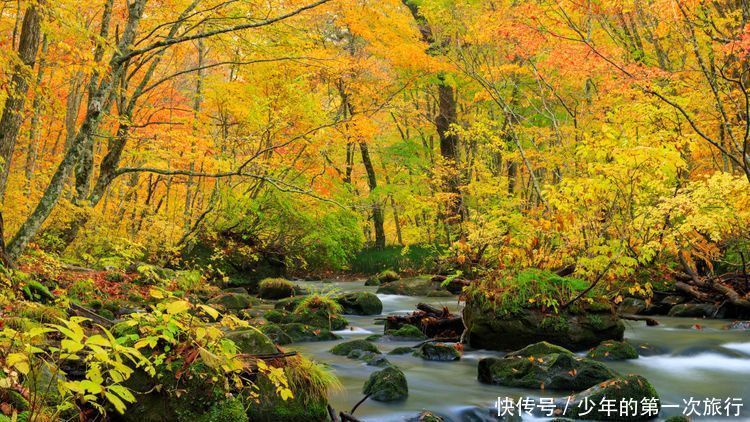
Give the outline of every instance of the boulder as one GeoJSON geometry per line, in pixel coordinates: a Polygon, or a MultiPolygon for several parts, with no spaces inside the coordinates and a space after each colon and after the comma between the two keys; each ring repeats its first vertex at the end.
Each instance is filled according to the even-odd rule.
{"type": "Polygon", "coordinates": [[[625,314],[632,314],[636,315],[642,313],[648,306],[644,300],[642,299],[630,297],[625,297],[618,307],[618,312],[625,314]]]}
{"type": "Polygon", "coordinates": [[[385,270],[378,274],[372,276],[365,281],[365,286],[378,286],[384,283],[392,282],[400,279],[400,276],[395,271],[389,270],[385,270]]]}
{"type": "Polygon", "coordinates": [[[295,296],[293,297],[285,298],[280,300],[274,304],[274,309],[287,311],[291,312],[295,310],[298,304],[305,300],[306,296],[295,296]]]}
{"type": "Polygon", "coordinates": [[[415,353],[415,355],[420,357],[425,360],[438,361],[455,361],[461,359],[461,352],[457,349],[455,345],[442,343],[433,343],[429,342],[422,345],[415,353]]]}
{"type": "Polygon", "coordinates": [[[289,323],[287,324],[267,324],[260,327],[261,331],[265,334],[275,343],[281,345],[286,345],[291,343],[336,340],[342,338],[337,335],[332,333],[328,330],[323,328],[315,327],[299,323],[289,323]]]}
{"type": "Polygon", "coordinates": [[[224,293],[210,299],[207,303],[223,310],[230,311],[236,311],[252,307],[253,305],[257,304],[257,299],[246,293],[224,293]]]}
{"type": "Polygon", "coordinates": [[[574,354],[567,349],[544,341],[529,345],[519,350],[509,353],[504,357],[536,357],[558,353],[572,355],[574,354]]]}
{"type": "Polygon", "coordinates": [[[347,327],[348,321],[340,315],[336,314],[330,315],[325,309],[320,308],[316,309],[304,309],[297,312],[290,312],[276,309],[266,312],[263,316],[268,322],[283,324],[299,323],[327,330],[341,330],[347,327]]]}
{"type": "Polygon", "coordinates": [[[277,353],[278,350],[272,340],[259,330],[254,328],[241,329],[243,330],[232,331],[226,334],[225,338],[233,341],[237,347],[239,353],[246,354],[268,354],[277,353]]]}
{"type": "Polygon", "coordinates": [[[341,343],[333,347],[330,351],[333,355],[347,356],[354,350],[367,351],[379,354],[380,352],[375,345],[370,342],[363,340],[352,340],[345,342],[341,343]]]}
{"type": "Polygon", "coordinates": [[[392,270],[385,270],[378,274],[378,280],[382,283],[386,283],[395,281],[400,279],[400,277],[398,273],[392,270]]]}
{"type": "Polygon", "coordinates": [[[674,305],[668,312],[668,316],[677,317],[684,317],[701,318],[706,317],[710,318],[719,317],[718,313],[719,310],[717,306],[712,304],[698,304],[689,303],[685,304],[674,305]]]}
{"type": "Polygon", "coordinates": [[[615,361],[633,359],[637,359],[639,355],[635,348],[627,342],[611,341],[605,341],[588,352],[587,357],[591,359],[603,361],[615,361]]]}
{"type": "Polygon", "coordinates": [[[417,341],[426,339],[427,337],[420,329],[415,326],[411,325],[404,325],[396,330],[387,330],[385,334],[389,340],[400,341],[417,341]]]}
{"type": "Polygon", "coordinates": [[[375,294],[368,292],[357,292],[340,295],[335,300],[341,305],[343,314],[356,315],[378,315],[382,312],[383,306],[382,302],[375,294]]]}
{"type": "Polygon", "coordinates": [[[516,312],[505,312],[482,306],[469,299],[463,311],[464,324],[467,328],[467,342],[473,348],[507,351],[518,349],[537,342],[546,341],[575,351],[584,350],[595,346],[605,340],[622,340],[625,327],[622,321],[610,311],[594,309],[574,314],[567,312],[556,315],[546,315],[538,309],[522,309],[516,312]]]}
{"type": "Polygon", "coordinates": [[[371,400],[385,402],[405,400],[408,396],[408,388],[406,378],[401,370],[393,366],[389,366],[382,370],[372,373],[363,386],[362,394],[370,395],[371,400]]]}
{"type": "Polygon", "coordinates": [[[228,287],[223,289],[222,288],[222,293],[247,294],[248,293],[247,289],[243,287],[228,287]]]}
{"type": "Polygon", "coordinates": [[[653,419],[656,415],[650,416],[642,411],[644,402],[652,402],[657,415],[660,408],[659,395],[651,384],[643,377],[639,375],[628,375],[623,377],[617,377],[603,382],[570,397],[562,398],[557,401],[557,408],[561,410],[567,409],[565,417],[576,419],[608,421],[632,421],[653,419]],[[628,415],[620,416],[619,403],[632,400],[638,402],[638,415],[628,415]],[[605,397],[610,403],[614,401],[614,412],[609,413],[602,411],[599,405],[605,397]],[[589,414],[583,415],[587,410],[591,410],[589,414]]]}
{"type": "MultiPolygon", "coordinates": [[[[618,375],[601,363],[590,359],[576,356],[569,352],[525,356],[527,352],[516,355],[512,354],[502,358],[493,357],[481,359],[478,366],[478,378],[480,382],[513,387],[581,391],[618,375]]],[[[544,352],[544,346],[537,349],[544,352]]]]}
{"type": "Polygon", "coordinates": [[[293,296],[295,293],[295,289],[294,284],[287,280],[279,278],[269,278],[261,281],[259,285],[259,289],[258,296],[263,299],[275,300],[287,298],[293,296]]]}
{"type": "Polygon", "coordinates": [[[447,420],[440,416],[439,416],[432,412],[425,410],[423,410],[416,418],[412,418],[407,420],[407,422],[443,422],[447,420]]]}
{"type": "Polygon", "coordinates": [[[437,289],[436,288],[435,284],[429,280],[419,279],[405,279],[381,284],[376,293],[385,294],[390,294],[408,296],[426,296],[437,289]]]}
{"type": "Polygon", "coordinates": [[[388,361],[386,357],[379,353],[375,353],[371,351],[364,351],[359,349],[355,349],[347,354],[347,358],[352,359],[356,359],[364,361],[368,366],[372,366],[383,367],[390,366],[390,362],[388,361]]]}
{"type": "Polygon", "coordinates": [[[398,347],[387,353],[390,355],[399,355],[410,354],[414,352],[414,349],[411,347],[398,347]]]}

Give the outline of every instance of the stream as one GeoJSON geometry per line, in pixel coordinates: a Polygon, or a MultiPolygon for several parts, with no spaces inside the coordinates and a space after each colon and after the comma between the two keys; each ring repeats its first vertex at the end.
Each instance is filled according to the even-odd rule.
{"type": "MultiPolygon", "coordinates": [[[[741,398],[744,405],[741,418],[697,418],[702,420],[750,420],[750,331],[721,329],[730,321],[661,317],[655,317],[661,325],[648,328],[644,322],[626,321],[625,338],[635,345],[646,343],[652,346],[649,355],[634,360],[605,363],[620,373],[635,373],[645,376],[656,388],[664,405],[679,405],[679,408],[663,408],[658,420],[683,413],[683,399],[728,398],[741,398]]],[[[459,362],[440,362],[426,361],[411,355],[387,356],[388,360],[402,369],[408,381],[409,397],[404,402],[386,403],[367,400],[356,411],[355,416],[364,421],[402,421],[416,416],[425,409],[457,421],[498,421],[495,404],[498,397],[564,397],[567,392],[530,390],[482,384],[477,381],[477,363],[482,357],[501,356],[500,352],[467,349],[459,362]]],[[[351,325],[348,329],[336,332],[344,340],[291,344],[287,349],[296,350],[319,362],[327,363],[343,384],[343,388],[331,394],[330,403],[335,409],[347,411],[362,398],[361,389],[368,376],[381,368],[370,366],[361,361],[333,355],[328,351],[338,342],[367,337],[371,334],[383,334],[383,325],[376,325],[375,316],[346,316],[351,325]]],[[[383,315],[411,313],[419,302],[448,307],[453,313],[462,307],[455,298],[412,297],[395,295],[378,295],[383,303],[383,315]]],[[[359,291],[375,292],[377,287],[364,286],[364,281],[328,282],[298,282],[301,286],[313,292],[337,291],[341,293],[359,291]]],[[[412,346],[417,342],[392,342],[381,340],[375,344],[384,354],[399,346],[412,346]]],[[[524,420],[546,420],[546,418],[524,417],[524,420]]]]}

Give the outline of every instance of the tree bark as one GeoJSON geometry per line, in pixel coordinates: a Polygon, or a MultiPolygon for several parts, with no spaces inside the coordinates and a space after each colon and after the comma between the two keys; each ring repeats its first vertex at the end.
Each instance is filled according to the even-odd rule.
{"type": "Polygon", "coordinates": [[[32,71],[34,67],[41,37],[41,25],[42,17],[39,9],[43,6],[43,0],[38,3],[30,5],[25,14],[23,20],[18,48],[18,55],[21,63],[14,67],[11,85],[4,105],[2,117],[0,117],[0,159],[2,159],[2,170],[0,174],[0,199],[4,198],[10,166],[22,120],[22,115],[32,71]]]}
{"type": "MultiPolygon", "coordinates": [[[[42,97],[38,92],[34,97],[32,108],[32,117],[29,132],[29,145],[27,150],[26,161],[24,168],[26,181],[26,186],[25,191],[28,193],[31,189],[31,182],[34,176],[34,172],[39,149],[39,144],[40,118],[42,103],[42,97]]],[[[45,35],[42,40],[41,55],[37,71],[36,84],[37,88],[41,85],[44,75],[46,64],[45,56],[48,48],[48,41],[45,35]]]]}
{"type": "MultiPolygon", "coordinates": [[[[377,198],[371,198],[372,202],[373,223],[375,232],[375,247],[381,249],[385,247],[386,241],[384,227],[384,220],[383,211],[379,201],[377,198]]],[[[368,184],[371,196],[377,188],[377,181],[375,171],[370,156],[368,146],[366,142],[360,142],[359,144],[364,167],[366,171],[368,179],[368,184]]]]}
{"type": "Polygon", "coordinates": [[[142,18],[144,6],[147,0],[137,0],[129,5],[128,21],[117,49],[110,61],[110,69],[101,82],[88,106],[86,117],[61,162],[58,166],[43,195],[32,213],[23,224],[8,245],[8,253],[11,258],[16,260],[47,218],[58,201],[65,183],[78,160],[87,139],[93,136],[102,118],[104,105],[111,93],[116,81],[121,75],[124,67],[120,59],[122,52],[128,52],[135,38],[138,26],[142,18]]]}

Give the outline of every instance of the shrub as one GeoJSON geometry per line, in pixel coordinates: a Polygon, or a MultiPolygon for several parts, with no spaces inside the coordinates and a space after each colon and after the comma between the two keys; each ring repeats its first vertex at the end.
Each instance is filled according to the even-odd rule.
{"type": "Polygon", "coordinates": [[[283,299],[294,295],[294,286],[290,281],[279,278],[269,278],[261,281],[259,285],[259,297],[265,299],[283,299]]]}
{"type": "MultiPolygon", "coordinates": [[[[588,283],[580,279],[569,277],[562,277],[549,271],[534,269],[526,269],[513,275],[503,274],[496,278],[485,279],[466,288],[465,292],[471,299],[481,303],[489,304],[502,313],[511,313],[518,312],[525,308],[537,308],[543,311],[557,312],[561,306],[568,302],[588,287],[588,283]]],[[[588,296],[594,296],[594,292],[589,292],[588,296]]]]}

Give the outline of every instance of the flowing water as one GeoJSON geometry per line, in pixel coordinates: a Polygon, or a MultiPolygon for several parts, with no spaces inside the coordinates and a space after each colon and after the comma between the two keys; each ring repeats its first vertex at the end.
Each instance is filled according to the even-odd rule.
{"type": "MultiPolygon", "coordinates": [[[[646,343],[652,346],[649,355],[634,360],[606,363],[619,373],[636,373],[644,376],[655,386],[664,405],[679,405],[679,408],[663,408],[659,418],[682,414],[684,402],[692,397],[701,401],[708,398],[741,398],[743,402],[742,418],[695,418],[701,420],[750,420],[750,331],[722,329],[729,321],[657,317],[661,325],[647,328],[643,322],[626,321],[625,338],[636,345],[646,343]]],[[[482,384],[477,381],[477,363],[482,357],[501,356],[499,352],[467,349],[459,362],[438,362],[426,361],[411,355],[387,356],[388,360],[402,369],[408,381],[409,398],[401,403],[385,403],[367,400],[356,411],[355,416],[364,421],[401,421],[412,418],[425,409],[457,421],[497,421],[495,404],[498,397],[562,397],[566,392],[530,390],[482,384]]],[[[343,384],[343,389],[332,394],[330,402],[335,409],[347,411],[362,398],[361,388],[371,373],[381,369],[343,356],[335,356],[327,351],[339,342],[383,333],[383,326],[376,324],[376,316],[348,316],[350,329],[335,332],[344,338],[340,341],[295,344],[288,346],[320,362],[328,364],[343,384]]],[[[461,307],[455,298],[410,297],[395,295],[378,295],[383,303],[383,315],[412,313],[419,302],[448,306],[451,311],[459,311],[461,307]]],[[[364,286],[362,281],[352,282],[299,283],[314,292],[334,290],[341,292],[366,291],[376,292],[376,287],[364,286]]],[[[384,354],[399,346],[412,346],[416,342],[389,342],[381,340],[376,344],[384,354]]]]}

